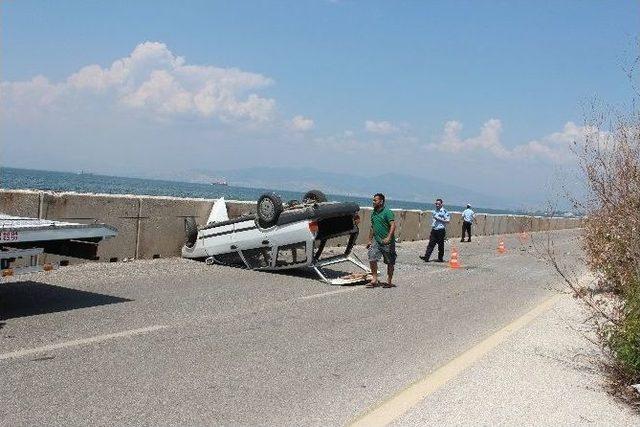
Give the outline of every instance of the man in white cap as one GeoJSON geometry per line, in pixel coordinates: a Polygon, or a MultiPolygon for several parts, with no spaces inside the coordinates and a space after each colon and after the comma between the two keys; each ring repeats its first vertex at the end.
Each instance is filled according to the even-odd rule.
{"type": "Polygon", "coordinates": [[[467,204],[465,209],[462,213],[462,217],[463,221],[462,226],[462,233],[461,242],[465,242],[465,233],[468,237],[467,243],[471,241],[471,227],[475,219],[475,212],[471,209],[471,205],[467,204]]]}

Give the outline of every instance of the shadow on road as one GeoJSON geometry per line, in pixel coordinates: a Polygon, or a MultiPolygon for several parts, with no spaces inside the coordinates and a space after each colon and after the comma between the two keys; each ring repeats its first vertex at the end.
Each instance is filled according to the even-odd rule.
{"type": "MultiPolygon", "coordinates": [[[[296,269],[273,271],[269,271],[270,274],[283,275],[283,276],[298,277],[313,280],[318,282],[319,284],[326,285],[326,283],[320,280],[319,276],[312,269],[304,268],[296,269]]],[[[322,271],[325,276],[329,279],[334,279],[348,275],[352,273],[352,271],[332,268],[323,268],[322,271]]],[[[355,285],[353,284],[342,285],[345,286],[350,286],[355,285]]],[[[358,284],[363,284],[364,282],[360,283],[355,283],[358,284]]]]}
{"type": "MultiPolygon", "coordinates": [[[[103,294],[84,291],[31,281],[20,282],[7,283],[0,285],[0,320],[72,310],[82,308],[118,303],[127,302],[132,300],[103,294]]],[[[4,325],[0,321],[0,328],[4,325]]]]}

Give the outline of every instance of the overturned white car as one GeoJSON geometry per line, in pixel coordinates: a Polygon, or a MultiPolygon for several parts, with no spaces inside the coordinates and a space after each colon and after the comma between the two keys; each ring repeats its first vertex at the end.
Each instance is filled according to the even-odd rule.
{"type": "Polygon", "coordinates": [[[324,194],[316,189],[306,193],[301,203],[294,200],[284,204],[276,194],[263,194],[257,202],[257,214],[252,214],[229,220],[223,198],[215,202],[206,225],[197,227],[192,217],[185,220],[186,242],[182,250],[182,257],[205,260],[209,265],[214,263],[244,267],[259,270],[280,270],[305,267],[313,269],[323,281],[332,284],[350,284],[366,280],[369,268],[351,251],[358,235],[359,207],[356,203],[328,202],[324,194]],[[363,270],[365,274],[351,274],[331,280],[322,270],[323,267],[348,261],[363,270]],[[342,254],[321,259],[328,239],[348,235],[348,242],[342,254]]]}

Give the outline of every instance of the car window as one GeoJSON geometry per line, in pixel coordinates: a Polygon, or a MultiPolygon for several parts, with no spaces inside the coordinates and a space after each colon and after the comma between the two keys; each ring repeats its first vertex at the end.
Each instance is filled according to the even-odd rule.
{"type": "Polygon", "coordinates": [[[245,264],[237,251],[216,255],[213,257],[217,263],[232,266],[245,266],[245,264]]]}
{"type": "Polygon", "coordinates": [[[264,247],[257,248],[242,251],[243,256],[250,267],[254,269],[259,268],[270,267],[272,258],[271,253],[272,247],[264,247]]]}
{"type": "Polygon", "coordinates": [[[307,262],[306,242],[302,242],[294,243],[295,244],[284,245],[279,247],[276,259],[276,267],[280,266],[284,266],[303,263],[307,262]]]}

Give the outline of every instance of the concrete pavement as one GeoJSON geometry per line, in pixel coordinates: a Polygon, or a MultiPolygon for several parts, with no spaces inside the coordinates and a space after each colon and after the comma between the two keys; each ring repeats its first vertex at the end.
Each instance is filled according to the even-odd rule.
{"type": "MultiPolygon", "coordinates": [[[[558,279],[529,245],[521,245],[515,236],[508,236],[506,255],[496,255],[496,237],[477,238],[472,244],[458,244],[463,270],[451,270],[440,264],[425,264],[416,256],[424,251],[424,242],[398,244],[397,288],[331,287],[308,276],[254,272],[176,259],[73,266],[48,274],[23,276],[0,286],[3,326],[0,330],[0,377],[5,389],[0,415],[0,425],[85,424],[104,425],[191,424],[345,425],[477,345],[557,293],[558,279]]],[[[445,419],[429,418],[432,405],[425,400],[394,421],[401,424],[456,423],[465,421],[456,410],[445,419]]],[[[477,387],[487,399],[500,393],[501,387],[519,387],[517,374],[502,384],[476,376],[453,389],[477,387]]],[[[559,254],[570,263],[576,256],[575,232],[555,232],[559,254]]],[[[442,397],[441,404],[475,402],[468,396],[442,397]]],[[[427,399],[439,396],[466,374],[462,372],[427,399]]],[[[473,414],[471,404],[460,411],[473,414]]]]}

